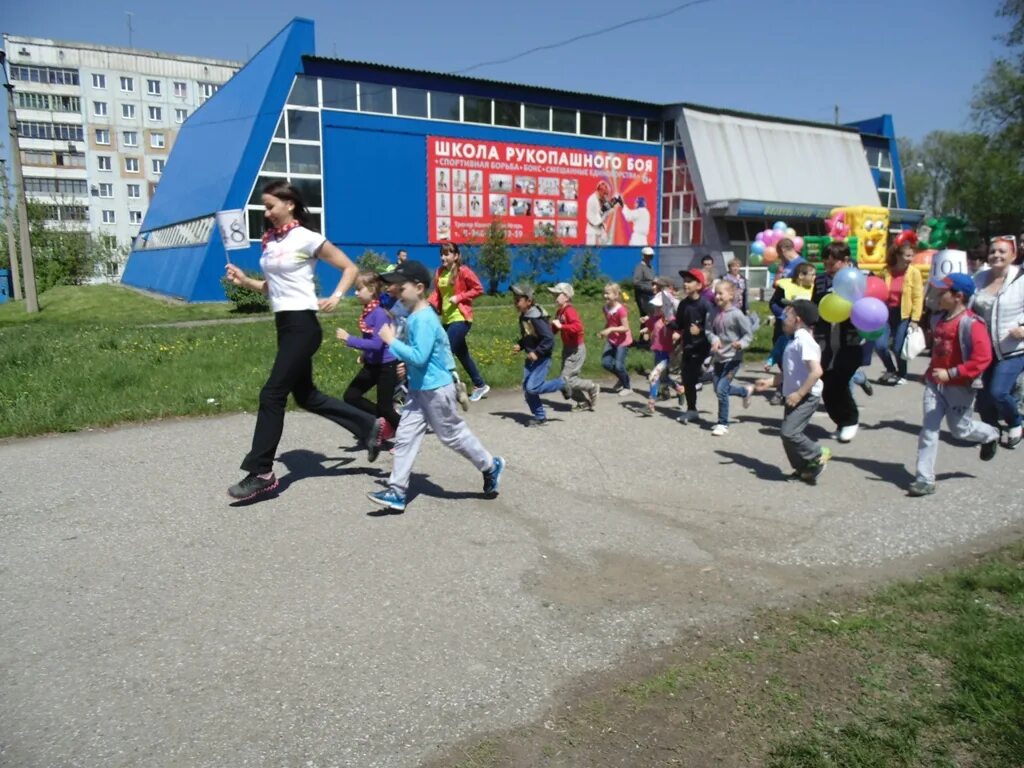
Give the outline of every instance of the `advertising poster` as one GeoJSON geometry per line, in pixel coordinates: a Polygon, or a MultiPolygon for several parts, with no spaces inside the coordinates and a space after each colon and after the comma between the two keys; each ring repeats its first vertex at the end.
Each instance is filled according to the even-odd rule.
{"type": "Polygon", "coordinates": [[[499,219],[505,226],[510,244],[523,244],[537,241],[550,231],[567,245],[611,246],[653,246],[657,234],[659,159],[657,155],[608,152],[434,136],[427,136],[428,241],[435,244],[441,241],[478,242],[483,239],[492,220],[499,219]]]}

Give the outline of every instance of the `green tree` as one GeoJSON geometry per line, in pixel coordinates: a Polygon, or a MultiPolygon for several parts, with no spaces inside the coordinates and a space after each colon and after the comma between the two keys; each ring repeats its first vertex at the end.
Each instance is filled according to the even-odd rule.
{"type": "Polygon", "coordinates": [[[607,281],[607,277],[600,269],[600,254],[589,247],[576,252],[572,258],[572,276],[573,284],[576,294],[590,298],[602,296],[604,285],[607,281]]]}
{"type": "Polygon", "coordinates": [[[511,257],[507,233],[504,226],[499,219],[493,219],[489,225],[483,240],[476,249],[473,260],[481,277],[487,284],[488,293],[492,295],[497,293],[499,283],[511,275],[511,257]]]}
{"type": "Polygon", "coordinates": [[[371,249],[367,249],[363,253],[355,262],[361,271],[365,271],[379,273],[383,272],[387,267],[391,266],[386,256],[371,249]]]}
{"type": "Polygon", "coordinates": [[[929,180],[924,164],[921,152],[910,138],[899,138],[897,142],[900,162],[902,169],[907,205],[910,209],[921,209],[924,205],[924,200],[929,180]]]}
{"type": "MultiPolygon", "coordinates": [[[[109,274],[111,268],[122,262],[126,254],[126,249],[118,245],[113,238],[91,236],[88,232],[51,218],[54,204],[45,204],[30,200],[26,205],[38,293],[42,293],[55,285],[80,285],[104,274],[109,274]]],[[[64,201],[58,201],[55,205],[63,205],[64,201]]]]}
{"type": "Polygon", "coordinates": [[[568,248],[556,235],[553,226],[549,225],[544,228],[544,234],[537,240],[519,251],[527,264],[526,269],[521,273],[520,277],[534,284],[538,284],[555,271],[568,253],[568,248]]]}
{"type": "Polygon", "coordinates": [[[997,141],[1003,148],[1016,153],[1017,168],[1024,167],[1024,0],[1004,0],[997,14],[1010,20],[1010,29],[1002,38],[1012,56],[997,58],[976,90],[972,105],[973,116],[978,126],[984,133],[997,141]]]}

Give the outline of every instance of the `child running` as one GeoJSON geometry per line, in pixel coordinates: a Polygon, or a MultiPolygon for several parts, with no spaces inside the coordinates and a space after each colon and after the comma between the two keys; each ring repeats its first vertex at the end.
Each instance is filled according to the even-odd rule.
{"type": "Polygon", "coordinates": [[[939,291],[937,299],[941,314],[934,328],[932,354],[925,376],[922,429],[919,435],[916,477],[907,492],[914,498],[935,493],[935,465],[941,424],[944,416],[951,433],[958,439],[981,444],[980,457],[985,462],[995,457],[1000,433],[997,428],[973,418],[975,394],[972,384],[991,363],[993,355],[990,335],[983,321],[966,307],[975,290],[974,280],[966,274],[954,273],[941,278],[933,278],[932,285],[939,291]]]}
{"type": "Polygon", "coordinates": [[[670,285],[666,285],[664,289],[655,294],[649,303],[651,313],[645,323],[645,329],[650,340],[650,347],[654,355],[654,366],[648,377],[649,386],[647,407],[645,415],[652,416],[656,413],[656,403],[663,386],[671,387],[681,407],[683,403],[684,387],[672,379],[669,372],[674,344],[673,333],[670,323],[674,317],[677,303],[670,285]]]}
{"type": "Polygon", "coordinates": [[[713,359],[714,388],[718,398],[718,421],[711,431],[712,436],[720,437],[728,434],[729,412],[729,396],[742,396],[744,408],[749,407],[754,389],[752,385],[733,385],[733,379],[742,364],[743,352],[753,339],[749,318],[734,304],[735,289],[732,283],[722,280],[715,287],[715,301],[718,309],[711,316],[708,338],[713,359]]]}
{"type": "Polygon", "coordinates": [[[707,335],[707,321],[714,307],[702,294],[705,283],[704,273],[699,268],[679,271],[683,284],[683,296],[676,309],[675,319],[670,324],[673,331],[673,341],[682,347],[681,368],[687,410],[676,419],[681,423],[685,424],[698,420],[697,395],[703,370],[703,364],[710,351],[707,335]]]}
{"type": "Polygon", "coordinates": [[[586,359],[585,333],[583,324],[578,312],[572,303],[574,292],[573,285],[561,281],[547,290],[554,295],[557,308],[555,317],[551,322],[551,328],[560,335],[562,342],[561,372],[559,377],[544,384],[539,393],[561,391],[566,400],[572,401],[576,406],[585,407],[591,411],[595,410],[599,389],[595,382],[579,377],[586,359]]]}
{"type": "Polygon", "coordinates": [[[344,401],[372,415],[381,417],[386,421],[378,433],[378,445],[390,439],[395,435],[400,418],[395,408],[394,392],[398,384],[397,360],[379,335],[380,328],[392,321],[392,317],[381,304],[381,281],[376,273],[365,271],[358,274],[355,283],[355,296],[364,306],[358,321],[361,336],[352,335],[344,328],[336,329],[336,337],[348,347],[360,351],[363,366],[350,383],[343,396],[344,401]],[[372,403],[365,397],[365,393],[376,387],[376,404],[372,403]]]}
{"type": "Polygon", "coordinates": [[[628,349],[633,342],[628,320],[628,310],[621,302],[621,287],[616,283],[608,283],[604,288],[603,294],[605,302],[603,310],[607,327],[597,332],[597,337],[605,341],[602,356],[602,367],[615,374],[617,381],[612,391],[624,397],[631,392],[630,379],[625,362],[628,349]]]}
{"type": "Polygon", "coordinates": [[[428,425],[445,445],[466,458],[483,474],[483,493],[489,498],[496,497],[505,462],[502,458],[492,456],[469,429],[458,412],[452,371],[454,365],[447,335],[427,299],[431,274],[420,261],[407,260],[392,271],[381,276],[384,283],[401,285],[400,300],[410,312],[406,324],[407,341],[398,340],[391,324],[382,325],[378,333],[394,355],[406,364],[409,390],[408,398],[403,408],[395,440],[394,463],[386,491],[368,493],[368,497],[385,508],[398,512],[404,512],[412,467],[428,425]]]}
{"type": "Polygon", "coordinates": [[[524,285],[513,285],[511,289],[515,306],[519,314],[520,337],[512,350],[525,353],[522,386],[525,400],[531,412],[530,426],[544,426],[547,422],[546,410],[539,395],[544,392],[551,392],[561,390],[561,384],[557,379],[550,382],[545,382],[550,366],[554,342],[553,335],[546,313],[541,307],[535,304],[532,287],[524,285]]]}
{"type": "Polygon", "coordinates": [[[808,299],[798,299],[784,309],[783,320],[783,332],[793,338],[784,351],[781,373],[772,378],[759,379],[754,386],[759,393],[775,389],[781,384],[785,400],[785,409],[781,429],[781,436],[785,453],[795,472],[789,477],[815,486],[831,455],[829,449],[820,446],[804,433],[821,400],[822,382],[821,349],[809,329],[818,321],[818,308],[808,299]]]}

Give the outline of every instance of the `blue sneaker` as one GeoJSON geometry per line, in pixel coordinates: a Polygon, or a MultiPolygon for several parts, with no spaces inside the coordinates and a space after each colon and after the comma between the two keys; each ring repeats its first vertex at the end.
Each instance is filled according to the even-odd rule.
{"type": "Polygon", "coordinates": [[[385,508],[400,512],[404,512],[406,505],[406,501],[405,496],[389,489],[378,492],[368,492],[367,497],[376,502],[385,508]]]}
{"type": "Polygon", "coordinates": [[[483,472],[484,483],[483,490],[486,497],[493,498],[498,495],[499,484],[501,475],[505,467],[506,463],[504,459],[500,457],[494,457],[494,461],[490,470],[483,472]]]}
{"type": "Polygon", "coordinates": [[[488,394],[490,390],[489,385],[485,384],[479,387],[475,387],[469,396],[469,402],[477,402],[488,394]]]}

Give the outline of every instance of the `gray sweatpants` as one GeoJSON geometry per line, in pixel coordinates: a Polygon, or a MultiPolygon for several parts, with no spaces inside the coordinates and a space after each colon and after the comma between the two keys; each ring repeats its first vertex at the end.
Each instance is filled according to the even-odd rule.
{"type": "Polygon", "coordinates": [[[597,389],[597,385],[593,381],[581,378],[580,375],[586,359],[586,346],[581,344],[577,347],[563,348],[562,357],[562,366],[560,375],[570,399],[586,403],[586,393],[594,393],[597,389]]]}
{"type": "Polygon", "coordinates": [[[973,418],[975,393],[971,387],[940,385],[926,380],[923,398],[923,418],[921,431],[919,435],[916,479],[926,483],[935,483],[935,467],[941,424],[944,417],[949,431],[957,438],[977,443],[985,443],[999,438],[999,433],[996,428],[973,418]]]}
{"type": "Polygon", "coordinates": [[[466,458],[481,472],[490,470],[493,464],[493,457],[470,430],[459,413],[454,383],[435,390],[418,390],[410,391],[403,409],[394,442],[394,464],[388,483],[390,489],[404,496],[407,491],[412,468],[428,424],[443,444],[466,458]]]}
{"type": "Polygon", "coordinates": [[[805,435],[805,431],[819,405],[821,400],[820,396],[807,395],[794,409],[786,404],[781,427],[781,436],[785,452],[790,463],[794,470],[801,471],[805,470],[810,463],[819,459],[822,452],[818,443],[805,435]]]}

